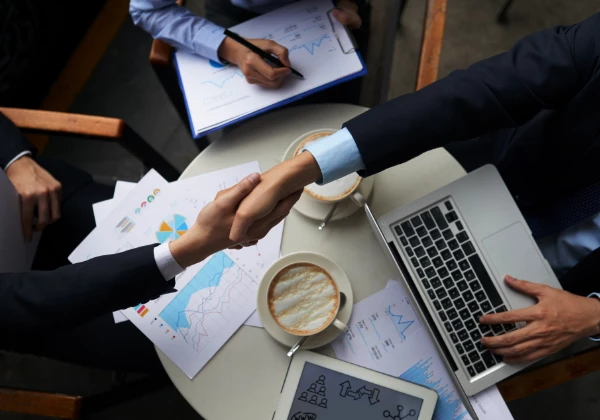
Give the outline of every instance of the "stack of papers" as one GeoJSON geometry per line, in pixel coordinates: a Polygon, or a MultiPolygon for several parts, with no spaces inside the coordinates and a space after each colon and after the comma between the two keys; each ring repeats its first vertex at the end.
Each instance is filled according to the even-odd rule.
{"type": "Polygon", "coordinates": [[[247,83],[244,76],[238,67],[231,65],[222,65],[193,54],[177,52],[175,58],[181,86],[186,101],[193,137],[200,137],[214,130],[300,98],[319,90],[366,74],[366,68],[344,26],[335,20],[330,13],[334,6],[332,0],[301,0],[233,27],[231,30],[246,38],[270,39],[287,48],[292,66],[304,76],[303,80],[289,76],[280,89],[269,89],[247,83]]]}
{"type": "MultiPolygon", "coordinates": [[[[406,290],[398,281],[390,280],[384,289],[354,305],[348,331],[332,343],[333,350],[339,359],[362,366],[433,389],[438,393],[439,397],[433,420],[466,420],[471,419],[457,394],[455,386],[428,333],[423,327],[411,306],[406,290]]],[[[470,402],[480,420],[504,420],[513,418],[496,386],[493,386],[470,398],[470,402]]]]}
{"type": "MultiPolygon", "coordinates": [[[[123,310],[115,314],[115,322],[129,319],[189,377],[193,378],[246,320],[250,325],[261,326],[255,314],[257,289],[264,271],[279,258],[283,227],[283,221],[255,246],[237,250],[222,251],[189,268],[176,279],[177,293],[167,294],[154,301],[123,310]]],[[[236,184],[249,174],[261,171],[257,161],[217,171],[169,184],[156,171],[151,171],[138,183],[117,183],[115,198],[93,205],[98,225],[68,258],[75,264],[98,256],[112,254],[151,244],[173,240],[182,235],[194,224],[198,214],[205,205],[212,201],[218,192],[236,184]]]]}

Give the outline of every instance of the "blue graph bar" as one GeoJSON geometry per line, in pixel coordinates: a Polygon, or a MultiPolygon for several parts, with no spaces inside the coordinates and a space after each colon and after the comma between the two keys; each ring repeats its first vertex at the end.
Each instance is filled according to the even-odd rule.
{"type": "Polygon", "coordinates": [[[432,367],[431,357],[430,359],[420,361],[410,368],[398,378],[433,389],[437,392],[439,396],[434,415],[434,420],[462,420],[467,416],[467,412],[462,405],[460,399],[456,396],[454,391],[449,389],[449,385],[441,383],[441,379],[433,380],[434,374],[432,367]]]}

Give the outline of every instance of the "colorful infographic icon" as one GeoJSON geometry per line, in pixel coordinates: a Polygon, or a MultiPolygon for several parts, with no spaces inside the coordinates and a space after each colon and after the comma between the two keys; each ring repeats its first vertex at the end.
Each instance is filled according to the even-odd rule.
{"type": "Polygon", "coordinates": [[[177,239],[185,233],[188,229],[185,217],[177,214],[175,214],[170,218],[162,222],[156,234],[157,240],[161,243],[177,239]]]}

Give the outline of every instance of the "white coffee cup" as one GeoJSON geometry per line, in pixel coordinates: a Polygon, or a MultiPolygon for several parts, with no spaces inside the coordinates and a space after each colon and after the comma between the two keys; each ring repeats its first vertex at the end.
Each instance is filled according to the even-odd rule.
{"type": "MultiPolygon", "coordinates": [[[[320,185],[313,183],[304,188],[304,192],[311,198],[320,202],[331,203],[339,202],[352,195],[358,188],[363,178],[356,173],[351,173],[341,178],[328,183],[324,185],[320,185]]],[[[303,151],[306,145],[319,139],[333,134],[337,130],[329,129],[314,130],[304,134],[301,138],[296,140],[301,142],[294,152],[294,157],[303,151]]]]}
{"type": "Polygon", "coordinates": [[[343,332],[347,330],[347,325],[336,318],[340,309],[341,299],[339,288],[333,277],[323,268],[315,264],[307,262],[297,262],[288,265],[279,270],[270,281],[267,294],[267,302],[268,310],[272,318],[279,327],[288,333],[298,336],[310,336],[318,334],[333,325],[343,332]]]}

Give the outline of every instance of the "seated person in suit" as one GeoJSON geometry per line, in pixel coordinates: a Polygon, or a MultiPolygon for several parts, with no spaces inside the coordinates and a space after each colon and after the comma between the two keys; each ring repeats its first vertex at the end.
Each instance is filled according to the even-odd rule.
{"type": "MultiPolygon", "coordinates": [[[[20,194],[22,206],[22,224],[25,237],[29,240],[33,230],[44,230],[35,258],[33,271],[25,273],[0,273],[0,350],[34,354],[94,367],[126,371],[153,371],[161,368],[153,346],[130,322],[115,324],[111,312],[136,305],[174,291],[172,279],[184,269],[225,248],[242,246],[230,241],[228,236],[237,205],[259,182],[260,174],[251,175],[232,188],[220,193],[215,200],[203,209],[194,225],[184,236],[173,242],[157,246],[148,246],[113,255],[96,258],[83,263],[71,265],[66,258],[94,227],[92,203],[112,197],[110,188],[94,183],[91,176],[66,164],[34,157],[34,150],[9,119],[0,114],[0,166],[20,194]]],[[[283,219],[300,194],[280,207],[281,213],[276,217],[266,217],[262,226],[250,234],[256,240],[264,236],[274,224],[283,219]]]]}
{"type": "Polygon", "coordinates": [[[510,363],[531,361],[558,351],[581,337],[600,335],[600,293],[600,251],[600,83],[600,12],[580,23],[543,30],[521,40],[509,51],[474,64],[465,70],[459,70],[417,92],[402,96],[378,106],[347,122],[342,130],[307,147],[307,151],[275,167],[262,176],[261,184],[241,203],[231,234],[232,240],[243,241],[252,222],[267,215],[278,202],[315,181],[328,182],[355,171],[364,176],[372,175],[438,147],[445,147],[468,172],[490,162],[497,167],[529,224],[545,256],[559,277],[565,291],[507,277],[510,286],[537,299],[539,303],[529,308],[483,316],[480,322],[494,324],[526,322],[525,328],[494,338],[484,338],[483,343],[510,363]]]}
{"type": "MultiPolygon", "coordinates": [[[[179,7],[174,0],[130,0],[130,14],[135,24],[151,34],[153,38],[162,40],[181,50],[199,55],[217,62],[227,61],[240,67],[248,83],[255,84],[268,88],[278,88],[286,76],[290,74],[290,70],[285,68],[273,68],[257,55],[224,35],[224,27],[230,27],[264,13],[293,2],[295,0],[263,0],[259,1],[239,0],[207,0],[206,5],[206,18],[196,15],[184,7],[179,7]]],[[[367,0],[338,0],[332,14],[341,23],[353,30],[360,50],[366,55],[370,13],[370,7],[367,0]]],[[[354,80],[327,90],[327,97],[339,102],[358,102],[360,80],[354,80]]],[[[258,39],[249,39],[252,43],[264,50],[278,56],[284,64],[291,66],[286,48],[270,40],[258,39]]]]}

